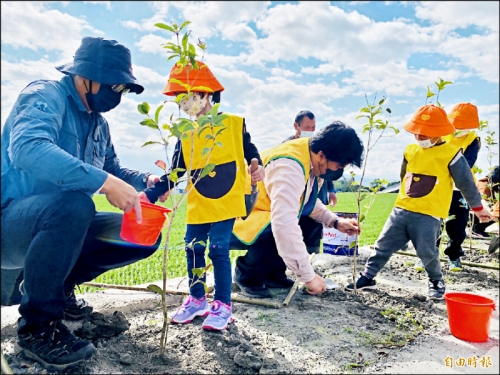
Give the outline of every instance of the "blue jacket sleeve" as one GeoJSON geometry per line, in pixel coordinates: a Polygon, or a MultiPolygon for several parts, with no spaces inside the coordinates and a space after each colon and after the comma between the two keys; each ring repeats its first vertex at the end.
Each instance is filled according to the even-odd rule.
{"type": "Polygon", "coordinates": [[[56,88],[48,86],[38,90],[31,88],[26,94],[21,94],[17,107],[17,112],[11,130],[11,143],[8,152],[13,165],[17,168],[36,177],[36,178],[56,184],[63,190],[74,190],[87,192],[97,191],[104,183],[107,177],[107,173],[73,156],[58,146],[57,142],[62,126],[62,114],[66,105],[66,98],[59,93],[56,88]]]}
{"type": "MultiPolygon", "coordinates": [[[[144,191],[149,201],[153,203],[157,201],[159,197],[169,191],[176,186],[176,183],[170,180],[170,173],[169,173],[162,176],[159,182],[158,182],[152,187],[145,190],[144,191]]],[[[172,163],[173,169],[180,168],[185,169],[185,162],[182,156],[182,144],[180,138],[176,143],[172,159],[172,163]]],[[[177,175],[180,179],[186,172],[178,172],[177,175]]]]}

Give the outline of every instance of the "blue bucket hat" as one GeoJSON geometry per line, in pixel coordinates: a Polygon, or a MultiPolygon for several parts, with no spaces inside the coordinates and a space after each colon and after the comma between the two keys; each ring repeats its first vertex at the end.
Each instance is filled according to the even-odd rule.
{"type": "Polygon", "coordinates": [[[55,67],[64,74],[74,74],[82,76],[93,81],[108,85],[123,84],[132,92],[139,94],[144,91],[144,87],[138,83],[132,72],[131,54],[129,49],[115,40],[105,39],[101,37],[84,37],[79,48],[76,51],[73,62],[55,67]]]}

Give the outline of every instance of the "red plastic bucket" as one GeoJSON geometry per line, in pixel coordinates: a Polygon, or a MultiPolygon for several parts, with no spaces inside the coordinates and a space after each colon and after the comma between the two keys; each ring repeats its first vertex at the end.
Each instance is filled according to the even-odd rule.
{"type": "Polygon", "coordinates": [[[488,340],[490,327],[490,318],[498,316],[494,300],[489,298],[470,293],[460,292],[451,292],[444,295],[446,301],[450,331],[452,335],[462,340],[474,342],[484,342],[488,340]]]}
{"type": "Polygon", "coordinates": [[[140,202],[142,213],[142,223],[138,224],[136,220],[136,213],[134,209],[123,213],[122,225],[120,235],[123,240],[136,244],[147,246],[155,244],[160,234],[165,222],[168,219],[167,214],[172,211],[168,208],[145,202],[140,202]]]}

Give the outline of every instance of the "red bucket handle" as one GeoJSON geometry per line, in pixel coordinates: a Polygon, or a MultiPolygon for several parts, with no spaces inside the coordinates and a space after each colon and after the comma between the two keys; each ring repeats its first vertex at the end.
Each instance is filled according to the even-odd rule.
{"type": "Polygon", "coordinates": [[[492,318],[495,318],[499,316],[499,313],[497,309],[496,310],[496,306],[494,303],[493,308],[491,315],[492,318]]]}

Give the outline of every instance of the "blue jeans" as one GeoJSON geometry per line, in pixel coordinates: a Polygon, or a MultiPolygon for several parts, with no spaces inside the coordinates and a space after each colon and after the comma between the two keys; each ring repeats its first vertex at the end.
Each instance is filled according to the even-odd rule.
{"type": "Polygon", "coordinates": [[[221,222],[201,224],[187,224],[186,235],[185,234],[187,268],[191,295],[197,298],[201,298],[206,294],[202,283],[195,283],[198,279],[206,283],[206,277],[204,273],[202,277],[193,276],[192,269],[205,267],[205,253],[206,245],[200,244],[200,241],[207,243],[207,239],[210,240],[208,257],[211,259],[213,265],[215,284],[214,300],[219,300],[228,305],[231,301],[232,276],[229,252],[230,247],[229,245],[232,231],[235,219],[228,219],[221,222]],[[194,247],[191,249],[186,245],[191,243],[194,239],[194,247]]]}
{"type": "Polygon", "coordinates": [[[122,213],[96,212],[93,200],[87,195],[81,192],[69,191],[68,192],[46,193],[22,198],[11,202],[1,213],[1,268],[14,269],[23,268],[24,278],[23,296],[18,310],[28,324],[43,323],[62,318],[65,304],[65,291],[71,290],[75,285],[92,280],[106,271],[127,265],[148,257],[155,252],[161,241],[161,236],[153,246],[141,246],[122,241],[120,235],[122,213]]]}

